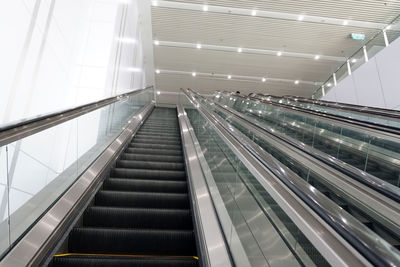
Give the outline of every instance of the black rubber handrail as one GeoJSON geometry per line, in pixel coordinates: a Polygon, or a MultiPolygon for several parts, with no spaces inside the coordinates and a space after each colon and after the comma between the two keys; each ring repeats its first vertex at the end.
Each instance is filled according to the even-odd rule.
{"type": "Polygon", "coordinates": [[[273,101],[269,101],[255,97],[248,97],[237,94],[232,95],[232,96],[241,98],[247,100],[257,101],[265,104],[277,106],[285,109],[300,112],[304,114],[308,114],[322,117],[349,124],[350,125],[355,125],[363,127],[369,129],[377,130],[382,132],[389,133],[397,135],[400,135],[400,129],[396,127],[370,122],[365,121],[338,115],[328,114],[312,110],[307,109],[279,103],[273,101]]]}
{"type": "MultiPolygon", "coordinates": [[[[326,222],[334,229],[369,261],[376,266],[396,266],[397,264],[398,258],[394,258],[389,254],[383,255],[385,251],[379,251],[375,249],[358,237],[360,235],[365,235],[365,233],[348,225],[341,220],[339,216],[329,211],[322,205],[318,202],[317,198],[313,197],[313,191],[306,192],[298,187],[286,177],[288,175],[280,171],[280,165],[275,162],[265,160],[251,147],[247,144],[242,144],[244,143],[230,131],[226,129],[228,133],[250,152],[255,157],[267,168],[272,172],[287,186],[326,222]]],[[[202,96],[190,89],[190,92],[202,97],[202,96]]],[[[392,252],[398,255],[398,252],[392,252]]],[[[221,125],[224,129],[226,127],[221,125]]]]}

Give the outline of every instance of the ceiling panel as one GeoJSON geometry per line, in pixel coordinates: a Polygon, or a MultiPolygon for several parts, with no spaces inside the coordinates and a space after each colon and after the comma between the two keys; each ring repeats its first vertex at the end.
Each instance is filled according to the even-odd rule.
{"type": "Polygon", "coordinates": [[[207,0],[186,0],[184,1],[175,1],[180,2],[198,4],[205,4],[230,7],[263,10],[308,15],[328,17],[343,19],[348,19],[372,22],[381,23],[389,23],[397,17],[400,13],[400,0],[312,0],[207,0]]]}
{"type": "MultiPolygon", "coordinates": [[[[247,16],[169,8],[157,6],[152,8],[153,40],[189,43],[198,43],[221,46],[250,48],[341,57],[349,57],[364,45],[366,41],[355,41],[350,38],[351,32],[364,33],[367,41],[377,34],[380,30],[346,26],[247,16]]],[[[154,46],[156,68],[161,69],[188,72],[198,72],[262,77],[266,77],[317,82],[324,82],[343,62],[315,60],[282,56],[282,57],[231,52],[160,46],[154,46]]],[[[299,14],[380,23],[389,23],[400,14],[400,0],[286,0],[188,0],[175,2],[216,5],[222,6],[299,14]]],[[[156,84],[160,90],[176,91],[181,87],[190,87],[202,93],[209,93],[214,90],[239,90],[249,92],[266,92],[281,95],[288,94],[310,96],[317,86],[311,85],[280,82],[247,82],[209,77],[190,77],[190,75],[158,74],[156,84]]]]}
{"type": "Polygon", "coordinates": [[[247,94],[255,92],[277,95],[289,95],[306,96],[310,95],[312,90],[307,86],[275,82],[262,83],[258,83],[242,81],[234,81],[236,80],[229,81],[225,79],[216,79],[197,77],[194,78],[187,75],[169,75],[159,74],[156,78],[156,85],[161,91],[176,92],[181,88],[190,88],[196,91],[206,94],[211,94],[216,90],[239,91],[242,93],[247,94]]]}
{"type": "Polygon", "coordinates": [[[154,49],[155,55],[155,68],[160,69],[186,71],[193,72],[191,71],[212,73],[250,76],[279,78],[286,79],[324,82],[328,78],[328,74],[339,67],[339,63],[335,62],[319,60],[318,61],[307,59],[288,57],[282,57],[263,55],[250,55],[238,53],[177,48],[173,47],[163,47],[159,46],[154,49]]]}
{"type": "Polygon", "coordinates": [[[153,38],[165,41],[186,42],[198,42],[215,45],[234,46],[238,46],[263,49],[284,50],[305,53],[313,53],[334,56],[344,56],[353,52],[364,44],[359,41],[355,41],[350,38],[350,34],[354,32],[366,34],[366,39],[369,39],[379,31],[374,29],[365,29],[333,25],[312,23],[245,16],[241,16],[207,12],[203,12],[157,7],[153,7],[153,38]]]}

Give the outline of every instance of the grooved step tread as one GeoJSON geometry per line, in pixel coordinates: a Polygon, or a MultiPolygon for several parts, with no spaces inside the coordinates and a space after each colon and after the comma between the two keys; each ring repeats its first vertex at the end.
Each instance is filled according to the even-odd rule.
{"type": "Polygon", "coordinates": [[[109,228],[75,227],[70,234],[68,247],[70,252],[85,253],[130,254],[157,255],[175,255],[190,256],[196,254],[195,245],[194,234],[192,230],[158,230],[136,229],[113,229],[109,228]]]}
{"type": "Polygon", "coordinates": [[[93,266],[100,267],[197,267],[199,261],[193,257],[186,257],[172,256],[168,257],[156,256],[149,257],[143,256],[105,256],[91,254],[85,255],[68,255],[63,256],[59,256],[55,257],[53,261],[48,267],[95,267],[93,266]]]}
{"type": "Polygon", "coordinates": [[[114,191],[101,190],[96,194],[95,199],[95,204],[99,206],[112,206],[125,207],[148,208],[156,208],[179,209],[187,209],[190,207],[188,197],[188,195],[183,193],[165,193],[143,192],[114,191]]]}
{"type": "Polygon", "coordinates": [[[83,222],[84,227],[96,227],[129,228],[157,229],[186,230],[192,230],[192,226],[190,210],[176,209],[156,209],[134,208],[108,207],[98,206],[89,207],[84,213],[83,222]]]}
{"type": "Polygon", "coordinates": [[[152,192],[175,193],[187,193],[187,185],[186,181],[178,181],[156,180],[146,180],[136,179],[114,178],[109,178],[104,181],[103,185],[103,189],[108,190],[120,191],[141,192],[152,192]]]}

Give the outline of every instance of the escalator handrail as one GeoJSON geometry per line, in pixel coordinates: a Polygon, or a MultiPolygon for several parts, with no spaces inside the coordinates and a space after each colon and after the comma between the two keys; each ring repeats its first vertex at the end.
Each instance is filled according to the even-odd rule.
{"type": "MultiPolygon", "coordinates": [[[[377,129],[383,131],[388,131],[399,135],[399,127],[396,127],[386,124],[354,118],[349,117],[325,112],[292,105],[285,103],[281,103],[278,101],[267,100],[260,98],[265,96],[258,95],[250,98],[258,99],[257,100],[270,103],[274,103],[281,106],[293,107],[302,111],[320,115],[335,119],[336,116],[338,119],[346,121],[351,120],[360,125],[364,125],[366,127],[377,129]]],[[[314,103],[310,104],[317,105],[335,109],[350,110],[353,114],[358,113],[362,115],[382,119],[386,119],[386,120],[395,118],[400,120],[400,115],[399,113],[399,117],[393,116],[392,117],[392,113],[386,112],[385,114],[381,113],[367,111],[368,107],[364,107],[364,109],[350,109],[340,106],[330,107],[314,103]]],[[[300,102],[297,98],[282,97],[285,99],[300,102]]]]}
{"type": "Polygon", "coordinates": [[[313,104],[325,107],[328,107],[336,109],[342,109],[357,112],[361,114],[375,115],[381,117],[387,117],[391,118],[400,119],[400,111],[396,110],[375,107],[365,106],[354,104],[339,102],[328,101],[319,99],[311,99],[299,96],[288,95],[280,96],[271,95],[265,94],[256,94],[263,97],[267,97],[278,99],[289,99],[298,102],[313,104]]]}
{"type": "Polygon", "coordinates": [[[277,106],[288,110],[292,113],[296,113],[314,119],[321,120],[321,117],[344,128],[350,129],[354,131],[373,131],[373,136],[384,139],[389,140],[393,142],[398,142],[398,138],[397,135],[400,135],[400,129],[392,127],[379,125],[375,124],[366,123],[365,121],[358,121],[354,119],[346,118],[339,118],[338,116],[330,115],[324,113],[320,114],[307,110],[302,110],[296,107],[284,105],[271,101],[261,100],[257,98],[247,97],[240,95],[234,94],[233,96],[241,98],[248,101],[253,101],[269,105],[277,106]]]}
{"type": "MultiPolygon", "coordinates": [[[[375,265],[380,266],[395,266],[400,264],[400,252],[396,251],[397,257],[393,257],[393,253],[390,253],[392,247],[387,247],[374,239],[367,235],[363,225],[358,228],[361,223],[344,213],[341,214],[341,210],[325,202],[323,194],[309,186],[305,187],[300,184],[305,180],[300,180],[290,175],[291,171],[285,166],[276,160],[266,160],[249,144],[247,144],[237,136],[237,134],[230,131],[219,121],[219,124],[223,127],[243,146],[267,168],[271,171],[287,186],[314,211],[320,216],[334,229],[365,257],[375,265]],[[378,252],[373,249],[377,247],[380,248],[378,252]]],[[[188,89],[189,93],[194,90],[188,89]]],[[[204,97],[195,93],[199,97],[204,97]]],[[[219,120],[213,116],[216,121],[219,120]]]]}
{"type": "Polygon", "coordinates": [[[0,147],[8,144],[14,141],[22,139],[22,138],[44,130],[87,113],[111,104],[135,95],[153,87],[152,85],[144,88],[135,90],[93,102],[62,110],[46,114],[39,115],[32,118],[27,119],[0,126],[0,147]]]}
{"type": "Polygon", "coordinates": [[[221,103],[213,102],[217,105],[233,116],[238,117],[244,120],[253,126],[289,144],[319,160],[339,171],[377,191],[381,193],[387,197],[399,203],[400,203],[400,188],[394,186],[372,175],[358,169],[350,165],[346,164],[346,165],[341,161],[331,156],[320,153],[315,152],[305,148],[304,146],[295,142],[276,132],[273,132],[265,127],[259,124],[250,121],[241,114],[237,114],[231,110],[225,107],[221,103]]]}
{"type": "Polygon", "coordinates": [[[353,104],[344,103],[321,100],[314,100],[306,98],[293,96],[283,96],[282,98],[294,100],[300,102],[312,104],[336,109],[341,109],[358,112],[362,114],[365,113],[369,115],[373,115],[381,117],[386,117],[398,119],[400,120],[400,111],[382,108],[364,106],[353,104]]]}

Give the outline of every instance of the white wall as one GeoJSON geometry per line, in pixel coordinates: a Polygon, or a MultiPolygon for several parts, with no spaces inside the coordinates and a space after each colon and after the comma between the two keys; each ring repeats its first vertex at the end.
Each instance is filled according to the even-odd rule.
{"type": "MultiPolygon", "coordinates": [[[[151,24],[151,2],[142,0],[1,0],[0,8],[0,125],[22,119],[101,99],[113,95],[154,84],[154,75],[151,24]]],[[[76,160],[99,142],[102,137],[100,130],[105,124],[102,112],[92,112],[83,117],[60,125],[8,145],[6,152],[5,147],[0,147],[0,223],[10,215],[23,206],[28,206],[32,197],[48,185],[65,170],[69,169],[76,164],[76,160]]],[[[11,232],[13,227],[25,223],[10,221],[11,232]]],[[[11,241],[16,239],[19,231],[15,231],[11,241]]],[[[4,248],[0,243],[0,255],[4,248]]]]}
{"type": "Polygon", "coordinates": [[[352,75],[348,76],[343,80],[339,82],[337,86],[329,90],[323,99],[324,100],[369,106],[400,110],[400,85],[399,81],[400,73],[400,37],[377,54],[366,63],[353,72],[352,75]]]}
{"type": "Polygon", "coordinates": [[[118,93],[154,84],[152,50],[142,48],[152,46],[150,1],[136,0],[2,0],[0,4],[0,32],[1,36],[0,49],[0,125],[21,119],[100,99],[118,93]]]}

